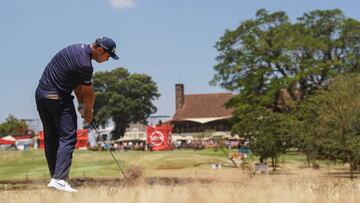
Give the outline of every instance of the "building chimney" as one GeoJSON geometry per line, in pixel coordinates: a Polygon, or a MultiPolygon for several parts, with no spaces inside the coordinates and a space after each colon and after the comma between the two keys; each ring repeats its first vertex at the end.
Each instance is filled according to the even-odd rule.
{"type": "Polygon", "coordinates": [[[181,109],[184,104],[184,85],[182,84],[175,84],[176,94],[176,110],[181,109]]]}

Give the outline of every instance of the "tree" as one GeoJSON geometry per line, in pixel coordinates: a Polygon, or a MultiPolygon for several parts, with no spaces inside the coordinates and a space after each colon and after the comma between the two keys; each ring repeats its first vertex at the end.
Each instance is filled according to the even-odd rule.
{"type": "Polygon", "coordinates": [[[305,101],[302,107],[305,111],[310,112],[319,116],[315,119],[312,120],[316,122],[311,125],[312,136],[306,136],[310,139],[315,140],[314,144],[316,147],[317,153],[327,158],[339,159],[346,163],[350,163],[351,178],[353,175],[353,169],[356,169],[359,164],[360,158],[360,96],[359,92],[360,84],[360,74],[347,74],[336,77],[325,89],[320,90],[313,96],[305,101]]]}
{"type": "Polygon", "coordinates": [[[27,132],[28,128],[27,124],[23,121],[19,120],[15,117],[13,115],[9,115],[5,122],[0,124],[0,136],[5,136],[10,134],[14,134],[20,132],[27,132]]]}
{"type": "Polygon", "coordinates": [[[303,97],[320,87],[333,77],[339,73],[359,71],[360,67],[359,59],[360,53],[360,23],[353,19],[345,18],[341,10],[317,10],[304,14],[296,23],[292,24],[284,12],[269,13],[263,9],[259,9],[256,14],[256,18],[241,23],[239,27],[232,31],[226,30],[224,35],[215,45],[220,54],[217,58],[218,64],[214,66],[217,73],[210,84],[219,85],[229,90],[240,92],[240,98],[264,105],[270,106],[277,111],[284,111],[276,105],[276,99],[281,89],[286,89],[295,101],[303,97]]]}
{"type": "Polygon", "coordinates": [[[115,124],[115,128],[113,132],[114,138],[118,138],[124,134],[125,130],[131,122],[140,122],[145,124],[149,116],[157,111],[156,107],[151,103],[160,96],[155,82],[153,82],[150,76],[143,74],[131,74],[124,68],[117,68],[110,71],[100,72],[94,73],[93,85],[96,95],[96,99],[94,105],[94,118],[99,124],[104,125],[109,119],[113,119],[115,124]]]}
{"type": "Polygon", "coordinates": [[[297,147],[299,151],[303,152],[306,156],[307,164],[309,168],[312,161],[315,165],[315,160],[320,157],[318,150],[319,148],[317,143],[318,141],[317,139],[319,132],[315,130],[319,122],[320,118],[316,109],[318,104],[314,105],[306,105],[307,108],[303,108],[306,102],[306,100],[296,111],[293,115],[292,119],[294,124],[292,128],[294,132],[295,136],[293,142],[295,147],[297,147]]]}
{"type": "MultiPolygon", "coordinates": [[[[294,23],[290,22],[288,16],[283,12],[268,13],[264,8],[257,11],[255,19],[246,20],[233,30],[226,30],[224,35],[220,39],[215,46],[219,53],[215,67],[216,74],[210,83],[238,93],[235,97],[228,102],[226,106],[235,108],[233,131],[246,133],[254,142],[252,150],[263,150],[262,154],[276,154],[263,146],[267,139],[278,136],[275,128],[268,127],[272,125],[284,130],[283,126],[290,126],[297,127],[289,115],[280,115],[275,113],[291,114],[302,101],[306,97],[313,94],[316,90],[326,85],[337,75],[346,72],[358,72],[360,68],[359,58],[360,54],[360,23],[353,19],[345,18],[341,10],[316,10],[305,14],[294,23]],[[264,113],[273,119],[260,121],[253,119],[261,117],[264,113]],[[264,143],[260,144],[261,139],[264,143]]],[[[280,142],[268,143],[276,145],[280,142]]]]}
{"type": "Polygon", "coordinates": [[[256,107],[252,106],[248,106],[246,107],[242,106],[242,108],[236,109],[236,113],[234,117],[234,122],[233,131],[245,137],[249,141],[249,145],[252,150],[253,154],[259,155],[260,162],[262,163],[268,158],[272,158],[272,165],[274,170],[276,170],[277,162],[278,157],[286,151],[292,143],[293,136],[293,132],[290,126],[291,122],[290,122],[287,114],[283,114],[274,112],[269,109],[259,106],[256,107]],[[242,118],[237,116],[242,115],[242,118]]]}
{"type": "Polygon", "coordinates": [[[272,158],[272,163],[276,171],[276,158],[289,147],[291,134],[286,130],[288,129],[285,116],[275,112],[280,111],[287,111],[287,105],[280,104],[280,100],[288,100],[283,97],[281,90],[288,87],[288,80],[294,73],[291,61],[291,57],[287,55],[290,49],[289,45],[292,41],[292,36],[293,28],[287,16],[284,12],[277,12],[270,14],[265,9],[259,9],[256,14],[256,19],[243,22],[240,26],[233,31],[227,30],[224,35],[216,45],[216,47],[220,54],[217,58],[218,64],[214,67],[217,72],[210,84],[217,84],[229,90],[240,93],[229,101],[227,106],[235,108],[233,123],[233,132],[243,135],[249,140],[250,146],[253,152],[260,156],[260,163],[268,158],[272,158]]]}

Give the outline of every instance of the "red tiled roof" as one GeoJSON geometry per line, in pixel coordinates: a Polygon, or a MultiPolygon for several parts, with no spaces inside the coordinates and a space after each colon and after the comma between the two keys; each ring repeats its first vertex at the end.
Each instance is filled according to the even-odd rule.
{"type": "Polygon", "coordinates": [[[200,94],[184,95],[184,104],[181,109],[176,110],[174,117],[173,115],[173,120],[180,120],[188,118],[204,118],[219,117],[232,116],[232,109],[226,109],[225,104],[230,98],[234,96],[233,94],[229,93],[213,93],[211,94],[200,94]]]}

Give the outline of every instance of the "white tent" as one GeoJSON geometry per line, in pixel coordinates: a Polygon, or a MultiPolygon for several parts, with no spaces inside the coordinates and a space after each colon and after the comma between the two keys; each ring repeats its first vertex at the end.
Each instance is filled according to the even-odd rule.
{"type": "Polygon", "coordinates": [[[126,132],[125,136],[116,140],[117,142],[124,141],[134,141],[132,140],[146,141],[146,134],[144,133],[137,133],[133,134],[135,133],[127,134],[126,132]]]}
{"type": "Polygon", "coordinates": [[[214,121],[218,120],[227,119],[231,118],[233,116],[229,115],[231,116],[216,117],[202,118],[187,118],[183,120],[195,122],[203,124],[214,121]]]}
{"type": "Polygon", "coordinates": [[[142,141],[146,141],[146,138],[141,138],[127,137],[124,137],[120,138],[116,140],[117,142],[124,141],[132,141],[137,140],[142,141]]]}
{"type": "Polygon", "coordinates": [[[210,135],[213,137],[217,137],[226,138],[232,136],[230,134],[225,132],[219,131],[215,132],[214,132],[210,135]]]}
{"type": "Polygon", "coordinates": [[[176,135],[172,135],[171,138],[173,142],[179,140],[194,140],[194,137],[190,135],[184,136],[176,135]]]}
{"type": "Polygon", "coordinates": [[[235,136],[231,136],[230,139],[237,140],[241,139],[240,138],[240,136],[238,135],[233,135],[235,136]]]}
{"type": "Polygon", "coordinates": [[[1,139],[8,141],[16,141],[16,140],[13,136],[9,135],[1,138],[1,139]]]}

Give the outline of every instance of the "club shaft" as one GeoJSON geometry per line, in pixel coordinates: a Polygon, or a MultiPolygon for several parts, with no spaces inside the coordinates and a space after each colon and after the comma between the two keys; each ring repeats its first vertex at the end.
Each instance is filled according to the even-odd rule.
{"type": "Polygon", "coordinates": [[[127,178],[123,170],[115,157],[111,151],[109,147],[108,148],[102,137],[100,133],[93,122],[90,123],[90,124],[96,132],[100,138],[100,139],[104,145],[104,146],[110,154],[114,160],[120,170],[125,178],[126,180],[127,178]]]}

